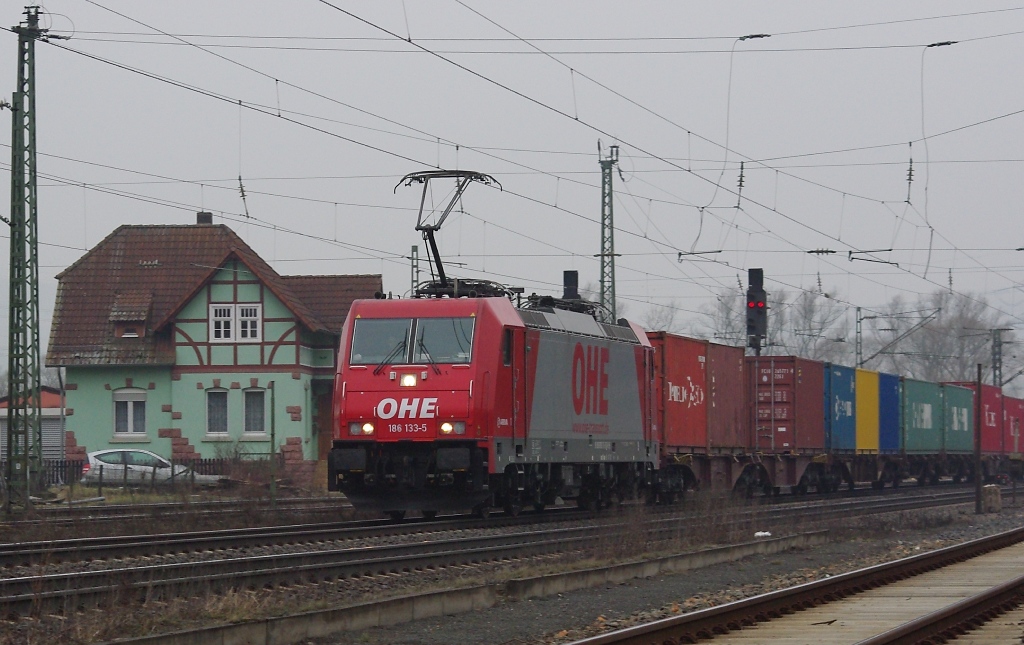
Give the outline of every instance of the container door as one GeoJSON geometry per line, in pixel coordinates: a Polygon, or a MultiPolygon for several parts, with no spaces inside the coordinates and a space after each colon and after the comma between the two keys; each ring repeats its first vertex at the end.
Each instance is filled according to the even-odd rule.
{"type": "Polygon", "coordinates": [[[829,374],[826,407],[825,412],[829,419],[828,425],[830,432],[828,437],[830,450],[852,452],[856,447],[855,392],[855,373],[853,368],[832,364],[827,367],[829,374]]]}
{"type": "Polygon", "coordinates": [[[900,380],[898,376],[887,374],[879,374],[879,451],[883,453],[898,453],[901,448],[901,416],[900,393],[900,380]]]}

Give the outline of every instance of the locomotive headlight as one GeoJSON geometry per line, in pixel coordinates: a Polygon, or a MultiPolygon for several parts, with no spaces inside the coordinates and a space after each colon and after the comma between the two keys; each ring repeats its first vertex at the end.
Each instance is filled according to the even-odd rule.
{"type": "Polygon", "coordinates": [[[402,374],[400,384],[403,387],[415,387],[417,384],[417,378],[416,374],[402,374]]]}
{"type": "Polygon", "coordinates": [[[465,435],[465,422],[461,421],[457,421],[455,422],[443,422],[440,426],[440,430],[442,434],[450,434],[465,435]]]}
{"type": "Polygon", "coordinates": [[[372,423],[368,422],[360,424],[359,422],[353,422],[349,424],[349,433],[354,436],[363,435],[370,435],[374,433],[374,426],[372,423]]]}

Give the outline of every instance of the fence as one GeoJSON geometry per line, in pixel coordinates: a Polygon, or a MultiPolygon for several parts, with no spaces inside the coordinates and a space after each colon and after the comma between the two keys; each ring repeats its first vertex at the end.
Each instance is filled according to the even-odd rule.
{"type": "MultiPolygon", "coordinates": [[[[249,460],[226,458],[210,458],[177,462],[174,465],[184,465],[193,470],[198,474],[211,475],[228,475],[238,471],[241,467],[250,470],[254,468],[266,467],[266,459],[257,459],[249,460]]],[[[84,460],[43,459],[43,466],[44,480],[47,485],[62,485],[82,479],[84,460]]],[[[0,472],[6,472],[5,461],[0,461],[0,472]]],[[[283,461],[279,458],[277,466],[280,470],[283,466],[283,461]]]]}

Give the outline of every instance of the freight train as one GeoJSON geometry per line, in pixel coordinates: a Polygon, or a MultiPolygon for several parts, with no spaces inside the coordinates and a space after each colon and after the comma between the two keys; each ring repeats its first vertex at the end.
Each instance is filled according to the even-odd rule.
{"type": "MultiPolygon", "coordinates": [[[[430,517],[442,510],[474,509],[481,516],[498,507],[513,515],[529,505],[538,510],[559,500],[574,500],[581,508],[596,509],[632,498],[667,504],[698,488],[725,489],[744,495],[833,491],[858,481],[895,486],[912,477],[920,484],[974,477],[975,405],[980,405],[983,478],[1010,473],[1020,476],[1020,430],[1024,401],[1003,395],[999,388],[960,383],[935,383],[789,356],[744,356],[744,349],[662,332],[648,332],[630,321],[598,322],[596,305],[578,297],[575,272],[568,272],[563,297],[518,296],[491,282],[448,280],[437,260],[438,279],[417,288],[412,298],[354,301],[342,331],[335,384],[333,445],[328,458],[328,489],[343,491],[356,507],[379,509],[398,519],[411,509],[430,517]]],[[[420,182],[453,176],[459,184],[452,203],[435,225],[417,224],[437,261],[433,235],[469,181],[492,182],[490,177],[466,171],[434,171],[406,176],[404,183],[420,182]]]]}
{"type": "MultiPolygon", "coordinates": [[[[355,301],[343,330],[336,383],[334,444],[329,459],[329,489],[343,491],[357,508],[376,508],[397,517],[412,509],[431,515],[441,510],[472,509],[485,515],[493,506],[514,514],[527,505],[540,509],[560,498],[597,509],[626,498],[668,503],[697,488],[730,489],[746,495],[835,490],[860,480],[895,487],[908,478],[930,484],[945,476],[958,480],[974,477],[975,384],[934,383],[788,356],[745,357],[743,349],[663,332],[648,332],[628,320],[606,325],[581,310],[571,290],[561,299],[532,297],[517,307],[509,297],[380,299],[355,301]]],[[[1003,395],[997,387],[981,387],[983,476],[989,479],[1020,463],[1020,428],[1024,401],[1003,395]]]]}

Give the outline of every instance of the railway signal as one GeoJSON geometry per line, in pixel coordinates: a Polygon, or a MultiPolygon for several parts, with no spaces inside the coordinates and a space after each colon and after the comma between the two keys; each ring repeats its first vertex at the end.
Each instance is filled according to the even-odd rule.
{"type": "Polygon", "coordinates": [[[754,349],[756,355],[760,355],[761,341],[767,334],[767,294],[763,287],[763,269],[748,269],[748,283],[746,311],[747,346],[754,349]]]}

